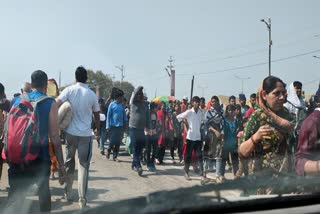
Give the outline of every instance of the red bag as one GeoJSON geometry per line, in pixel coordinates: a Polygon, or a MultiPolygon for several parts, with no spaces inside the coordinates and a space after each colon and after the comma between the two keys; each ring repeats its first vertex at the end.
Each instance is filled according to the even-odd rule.
{"type": "Polygon", "coordinates": [[[39,125],[37,109],[37,104],[42,101],[48,99],[53,99],[47,96],[43,96],[38,99],[34,101],[30,101],[28,95],[22,95],[20,103],[17,105],[12,107],[8,113],[4,128],[4,148],[2,152],[2,158],[7,160],[7,162],[15,164],[20,164],[27,163],[34,160],[38,157],[42,143],[40,137],[39,125]]]}

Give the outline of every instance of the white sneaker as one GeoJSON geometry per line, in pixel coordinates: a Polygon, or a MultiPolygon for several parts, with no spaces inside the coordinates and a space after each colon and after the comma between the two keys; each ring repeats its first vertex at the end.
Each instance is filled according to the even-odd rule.
{"type": "Polygon", "coordinates": [[[70,192],[65,192],[64,195],[64,199],[68,201],[72,201],[72,198],[70,192]]]}
{"type": "Polygon", "coordinates": [[[79,200],[79,205],[80,209],[83,209],[87,207],[86,202],[86,200],[82,200],[84,199],[80,200],[82,199],[79,200]]]}

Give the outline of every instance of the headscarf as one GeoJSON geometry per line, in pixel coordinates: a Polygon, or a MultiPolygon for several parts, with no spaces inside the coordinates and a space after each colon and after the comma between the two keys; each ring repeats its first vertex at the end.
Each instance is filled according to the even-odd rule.
{"type": "Polygon", "coordinates": [[[320,95],[320,82],[318,88],[318,89],[315,95],[318,96],[319,99],[320,95]]]}
{"type": "Polygon", "coordinates": [[[275,113],[268,107],[263,99],[263,94],[262,96],[263,90],[263,82],[258,89],[257,98],[257,103],[260,108],[269,116],[270,116],[279,130],[280,131],[284,133],[289,133],[294,131],[295,125],[295,124],[281,117],[275,113]]]}
{"type": "Polygon", "coordinates": [[[293,82],[289,85],[289,86],[287,90],[287,95],[288,93],[287,99],[291,104],[297,108],[301,107],[305,108],[304,102],[303,104],[297,95],[296,91],[294,87],[293,82]]]}

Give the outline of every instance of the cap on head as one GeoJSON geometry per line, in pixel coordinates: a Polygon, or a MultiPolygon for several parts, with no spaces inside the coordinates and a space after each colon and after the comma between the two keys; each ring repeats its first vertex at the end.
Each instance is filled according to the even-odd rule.
{"type": "Polygon", "coordinates": [[[246,100],[246,98],[245,94],[239,94],[239,100],[246,100]]]}

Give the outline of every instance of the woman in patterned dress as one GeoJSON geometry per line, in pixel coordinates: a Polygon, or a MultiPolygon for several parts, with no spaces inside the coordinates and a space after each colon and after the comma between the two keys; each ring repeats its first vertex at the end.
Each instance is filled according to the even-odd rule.
{"type": "MultiPolygon", "coordinates": [[[[263,175],[268,175],[264,173],[269,173],[273,177],[277,177],[280,172],[288,172],[292,163],[288,158],[289,154],[289,141],[292,136],[294,130],[295,124],[293,123],[293,119],[288,110],[283,107],[287,95],[284,82],[280,79],[273,76],[269,76],[263,80],[263,82],[258,91],[257,98],[258,107],[249,119],[244,130],[243,138],[239,148],[239,154],[241,158],[253,158],[253,169],[252,173],[256,175],[260,174],[263,175]]],[[[270,188],[260,189],[259,193],[272,193],[274,190],[270,188]]]]}

